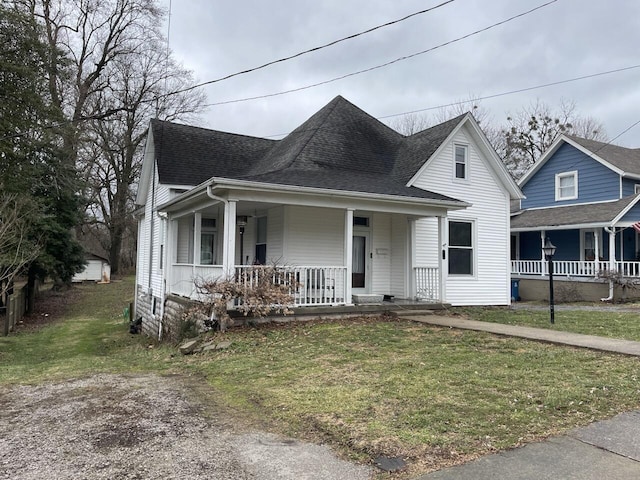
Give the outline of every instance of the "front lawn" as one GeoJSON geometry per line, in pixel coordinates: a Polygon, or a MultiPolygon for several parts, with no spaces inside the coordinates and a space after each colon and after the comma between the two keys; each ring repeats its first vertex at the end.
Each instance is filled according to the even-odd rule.
{"type": "Polygon", "coordinates": [[[542,309],[538,308],[530,309],[499,307],[465,307],[453,308],[450,313],[460,314],[474,320],[551,329],[591,335],[640,341],[640,312],[614,310],[606,311],[597,307],[593,310],[588,310],[589,306],[581,306],[574,309],[555,309],[555,324],[550,324],[550,316],[548,308],[542,309]]]}
{"type": "MultiPolygon", "coordinates": [[[[402,456],[411,463],[405,477],[541,438],[621,412],[640,408],[640,362],[635,358],[545,344],[475,332],[446,329],[389,318],[317,321],[306,323],[278,324],[234,330],[213,335],[218,341],[232,340],[229,349],[184,357],[171,346],[154,344],[150,339],[129,334],[121,312],[132,296],[132,279],[107,285],[82,285],[62,320],[0,339],[0,384],[41,382],[89,375],[99,372],[134,374],[150,373],[187,375],[204,380],[198,394],[233,421],[329,444],[346,456],[367,463],[377,455],[402,456]]],[[[504,313],[493,309],[485,311],[486,318],[504,313]]],[[[566,323],[563,313],[557,320],[566,323]]]]}

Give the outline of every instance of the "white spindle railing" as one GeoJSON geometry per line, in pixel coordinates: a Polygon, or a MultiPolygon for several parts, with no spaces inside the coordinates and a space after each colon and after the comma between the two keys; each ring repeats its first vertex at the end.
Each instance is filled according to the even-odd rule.
{"type": "Polygon", "coordinates": [[[437,302],[441,301],[440,294],[440,280],[439,269],[436,267],[414,267],[415,282],[416,290],[416,297],[420,300],[433,302],[437,302]]]}
{"type": "MultiPolygon", "coordinates": [[[[287,266],[278,268],[272,281],[291,286],[290,292],[294,299],[294,306],[309,306],[336,305],[349,303],[346,298],[346,282],[347,268],[342,266],[287,266]]],[[[223,266],[203,266],[187,264],[174,264],[171,268],[171,273],[168,282],[170,293],[196,299],[198,298],[196,283],[201,280],[222,278],[224,274],[223,266]]],[[[265,267],[251,265],[249,266],[236,266],[236,279],[250,284],[258,282],[260,269],[265,267]]]]}
{"type": "MultiPolygon", "coordinates": [[[[346,304],[345,293],[347,268],[342,266],[287,266],[278,268],[272,281],[290,286],[290,294],[294,297],[294,306],[312,306],[346,304]]],[[[258,282],[260,267],[256,266],[236,266],[236,277],[247,284],[258,282]]]]}
{"type": "MultiPolygon", "coordinates": [[[[554,275],[574,277],[596,277],[599,272],[610,269],[610,265],[608,261],[604,260],[594,261],[579,261],[553,260],[554,275]]],[[[548,262],[545,260],[511,260],[511,273],[518,275],[548,275],[548,262]]],[[[632,261],[615,261],[615,269],[624,276],[631,277],[640,277],[640,262],[632,261]]]]}

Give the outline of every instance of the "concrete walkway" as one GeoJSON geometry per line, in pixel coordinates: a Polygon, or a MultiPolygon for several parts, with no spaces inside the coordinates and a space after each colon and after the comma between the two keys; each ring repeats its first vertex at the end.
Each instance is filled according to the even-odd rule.
{"type": "Polygon", "coordinates": [[[571,346],[579,347],[640,357],[640,342],[566,332],[553,329],[545,329],[469,320],[459,317],[453,317],[434,315],[415,315],[407,314],[402,317],[414,321],[439,326],[487,332],[493,334],[510,336],[571,346]]]}
{"type": "MultiPolygon", "coordinates": [[[[414,480],[482,480],[486,479],[533,480],[561,479],[566,480],[640,480],[640,412],[629,412],[618,415],[610,420],[596,422],[586,427],[571,430],[568,434],[499,453],[485,456],[463,465],[445,469],[422,476],[414,480]]],[[[432,315],[402,315],[407,319],[438,326],[474,330],[547,342],[635,356],[640,356],[640,342],[606,338],[552,330],[475,321],[461,318],[432,315]]]]}
{"type": "Polygon", "coordinates": [[[640,412],[627,412],[608,420],[594,423],[586,427],[573,430],[566,435],[527,445],[523,447],[486,456],[460,466],[445,469],[421,476],[414,480],[498,480],[502,479],[517,480],[604,480],[636,480],[640,478],[640,412]]]}

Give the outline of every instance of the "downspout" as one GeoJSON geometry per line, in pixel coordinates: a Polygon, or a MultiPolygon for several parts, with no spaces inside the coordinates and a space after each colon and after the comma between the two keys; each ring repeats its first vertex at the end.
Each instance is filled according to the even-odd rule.
{"type": "MultiPolygon", "coordinates": [[[[212,199],[221,202],[226,205],[229,203],[227,199],[217,196],[212,193],[212,186],[211,184],[207,186],[207,196],[212,199]]],[[[212,308],[209,321],[212,322],[215,320],[215,310],[212,308]]],[[[223,247],[223,257],[225,256],[224,249],[227,248],[226,243],[226,239],[223,239],[224,242],[223,247]]],[[[230,221],[225,216],[224,220],[225,222],[230,221]]]]}
{"type": "MultiPolygon", "coordinates": [[[[163,263],[163,267],[161,271],[162,279],[161,279],[163,299],[160,306],[160,316],[158,334],[158,342],[162,341],[163,322],[165,305],[166,301],[167,294],[166,289],[166,274],[165,274],[167,267],[166,257],[167,253],[167,245],[166,236],[167,238],[168,225],[164,225],[166,226],[160,231],[163,231],[166,238],[160,239],[160,244],[165,246],[164,250],[162,253],[163,258],[160,260],[160,252],[159,255],[159,260],[163,263]]],[[[169,216],[165,213],[157,212],[157,215],[161,222],[166,220],[169,216]]]]}
{"type": "MultiPolygon", "coordinates": [[[[604,227],[604,231],[608,233],[610,237],[609,240],[609,270],[613,271],[615,264],[615,228],[604,227]]],[[[608,302],[612,300],[614,295],[614,284],[612,279],[609,279],[609,295],[605,298],[601,298],[601,302],[608,302]]]]}

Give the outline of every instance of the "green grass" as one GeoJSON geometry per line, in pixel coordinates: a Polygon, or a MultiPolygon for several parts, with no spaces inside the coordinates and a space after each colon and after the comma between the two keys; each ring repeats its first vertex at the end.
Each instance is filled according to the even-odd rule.
{"type": "Polygon", "coordinates": [[[576,309],[572,310],[555,310],[555,324],[550,324],[550,315],[548,309],[541,310],[537,309],[533,310],[510,309],[505,307],[477,307],[471,308],[465,307],[451,309],[453,313],[462,314],[471,319],[489,322],[538,327],[591,335],[640,341],[640,315],[634,312],[616,311],[592,311],[576,309]]]}
{"type": "Polygon", "coordinates": [[[164,371],[170,367],[170,348],[164,347],[149,349],[149,339],[130,335],[128,331],[128,323],[124,321],[123,310],[133,298],[133,277],[127,277],[123,280],[108,285],[86,284],[75,286],[73,291],[65,294],[44,293],[44,295],[65,295],[73,297],[75,301],[67,307],[63,321],[55,321],[39,328],[22,330],[7,337],[0,337],[0,384],[15,383],[35,383],[47,380],[54,380],[99,373],[119,373],[149,371],[164,371]]]}
{"type": "MultiPolygon", "coordinates": [[[[213,334],[214,340],[232,340],[230,349],[191,356],[180,356],[172,346],[153,345],[148,338],[130,335],[121,313],[132,297],[133,282],[131,278],[109,285],[83,285],[64,319],[35,330],[0,338],[0,384],[33,383],[88,375],[100,372],[133,374],[138,373],[181,374],[203,379],[211,402],[242,421],[303,438],[327,442],[351,458],[366,461],[379,454],[404,456],[412,463],[407,475],[537,439],[625,411],[640,408],[640,363],[638,359],[473,332],[439,328],[402,320],[366,319],[263,326],[213,334]]],[[[467,310],[489,321],[512,313],[501,309],[467,310]]],[[[559,326],[568,324],[564,311],[558,318],[559,326]]],[[[513,312],[523,316],[538,316],[538,312],[513,312]]],[[[609,323],[617,322],[615,313],[609,323]]]]}

